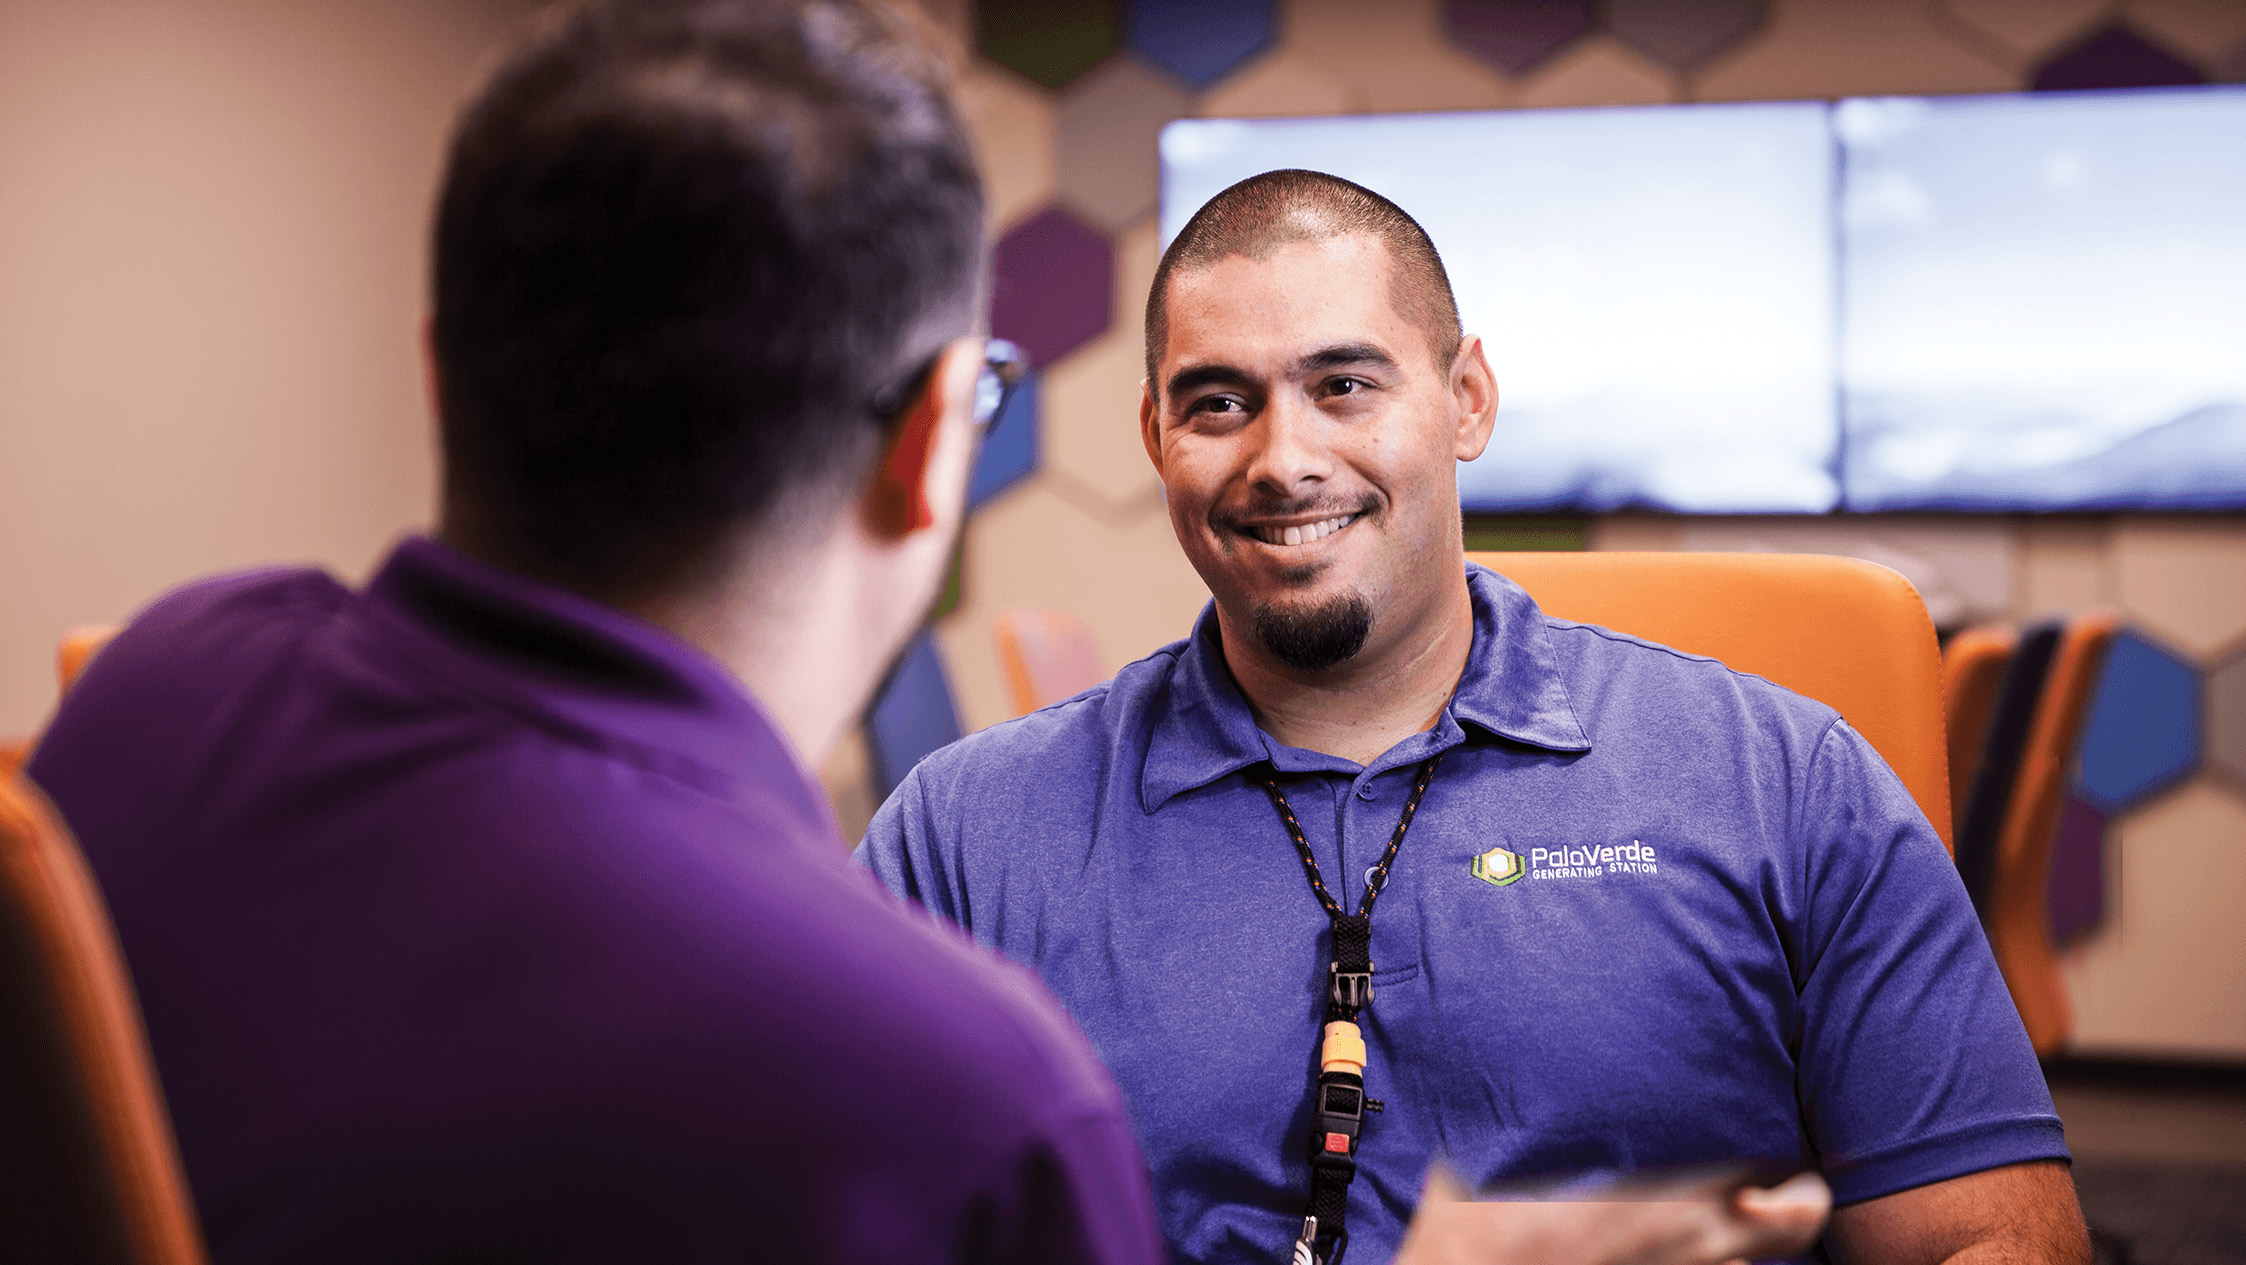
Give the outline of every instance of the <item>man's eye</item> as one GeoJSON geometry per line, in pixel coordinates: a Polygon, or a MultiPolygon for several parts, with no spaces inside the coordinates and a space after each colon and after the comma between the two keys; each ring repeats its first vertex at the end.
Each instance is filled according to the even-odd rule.
{"type": "Polygon", "coordinates": [[[1231,397],[1216,396],[1205,398],[1194,403],[1188,412],[1199,413],[1227,413],[1239,411],[1242,407],[1239,401],[1231,397]]]}
{"type": "Polygon", "coordinates": [[[1332,395],[1345,395],[1358,393],[1369,388],[1370,384],[1361,379],[1351,378],[1337,378],[1328,383],[1328,393],[1332,395]]]}

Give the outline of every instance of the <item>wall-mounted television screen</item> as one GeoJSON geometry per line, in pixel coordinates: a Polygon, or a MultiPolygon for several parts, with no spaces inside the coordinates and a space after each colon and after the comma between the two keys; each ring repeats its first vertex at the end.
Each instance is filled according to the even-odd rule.
{"type": "Polygon", "coordinates": [[[1209,198],[1243,177],[1295,166],[1336,173],[1390,197],[1424,226],[1444,259],[1468,330],[1483,335],[1501,390],[1499,425],[1485,457],[1460,468],[1461,497],[1469,510],[1607,509],[1637,505],[1681,512],[1825,512],[1838,502],[1831,285],[1832,162],[1826,107],[1813,103],[1174,123],[1162,135],[1164,241],[1209,198]]]}
{"type": "Polygon", "coordinates": [[[1490,452],[1460,469],[1462,502],[1472,511],[1651,509],[1717,513],[2246,507],[2246,88],[2159,91],[1175,123],[1162,136],[1164,241],[1222,187],[1266,169],[1304,167],[1338,173],[1393,198],[1426,227],[1448,265],[1467,328],[1485,336],[1504,400],[1490,452]]]}
{"type": "Polygon", "coordinates": [[[1842,101],[1833,116],[1842,162],[1840,295],[1846,503],[1851,510],[2202,508],[2246,505],[2246,90],[2199,90],[1842,101]]]}

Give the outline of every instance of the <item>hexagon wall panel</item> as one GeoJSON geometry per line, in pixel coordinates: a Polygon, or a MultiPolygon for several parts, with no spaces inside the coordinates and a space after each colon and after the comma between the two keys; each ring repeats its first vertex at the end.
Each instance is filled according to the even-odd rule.
{"type": "Polygon", "coordinates": [[[1049,89],[1060,89],[1117,50],[1121,30],[1114,0],[977,0],[975,19],[976,43],[984,56],[1049,89]]]}
{"type": "Polygon", "coordinates": [[[1337,114],[1351,111],[1356,104],[1345,84],[1331,69],[1284,47],[1270,56],[1261,58],[1209,91],[1201,100],[1199,113],[1209,117],[1270,117],[1337,114]]]}
{"type": "Polygon", "coordinates": [[[1051,95],[1011,74],[978,67],[959,77],[957,93],[962,119],[973,139],[984,177],[990,222],[1000,232],[1051,199],[1055,184],[1055,120],[1051,95]]]}
{"type": "Polygon", "coordinates": [[[985,435],[969,482],[969,508],[975,508],[1031,475],[1038,467],[1041,448],[1041,374],[1033,370],[1018,384],[985,435]]]}
{"type": "Polygon", "coordinates": [[[963,736],[958,711],[943,661],[933,637],[924,633],[911,644],[869,710],[865,728],[877,796],[884,801],[920,759],[963,736]]]}
{"type": "Polygon", "coordinates": [[[2189,85],[2204,82],[2202,71],[2122,24],[2105,26],[2042,64],[2033,74],[2031,86],[2038,91],[2130,88],[2189,85]]]}
{"type": "Polygon", "coordinates": [[[2092,701],[2081,744],[2080,786],[2085,800],[2107,812],[2119,812],[2188,775],[2198,764],[2201,739],[2201,683],[2195,667],[2132,628],[2114,640],[2092,701]]]}
{"type": "Polygon", "coordinates": [[[2131,516],[2122,519],[2112,531],[2111,555],[2115,580],[2112,590],[2132,622],[2206,663],[2246,641],[2246,537],[2236,525],[2209,518],[2131,516]]]}
{"type": "Polygon", "coordinates": [[[2128,24],[2151,40],[2195,64],[2207,65],[2216,61],[2246,38],[2246,7],[2235,0],[2125,0],[2120,9],[2128,24]]]}
{"type": "Polygon", "coordinates": [[[2212,767],[2246,787],[2246,655],[2225,665],[2211,674],[2208,684],[2207,758],[2212,767]]]}
{"type": "Polygon", "coordinates": [[[1643,55],[1612,40],[1601,37],[1580,42],[1542,67],[1521,87],[1516,104],[1525,107],[1572,107],[1657,104],[1675,100],[1677,89],[1673,74],[1643,55]]]}
{"type": "Polygon", "coordinates": [[[1205,89],[1272,45],[1276,34],[1275,0],[1129,0],[1125,17],[1125,43],[1140,56],[1189,85],[1205,89]]]}
{"type": "Polygon", "coordinates": [[[1672,69],[1690,69],[1744,39],[1761,25],[1768,12],[1768,0],[1608,0],[1605,11],[1605,28],[1622,43],[1672,69]]]}
{"type": "Polygon", "coordinates": [[[1122,503],[1153,494],[1160,483],[1141,442],[1138,411],[1143,373],[1140,338],[1119,327],[1091,344],[1050,374],[1048,405],[1053,418],[1049,426],[1047,465],[1111,502],[1122,503]]]}
{"type": "Polygon", "coordinates": [[[2110,7],[2104,0],[1944,0],[1943,7],[1958,21],[1976,33],[1993,38],[2015,52],[2028,57],[2041,57],[2063,40],[2081,33],[2110,7]]]}
{"type": "Polygon", "coordinates": [[[1156,213],[1160,194],[1159,134],[1165,123],[1188,114],[1191,100],[1168,79],[1130,57],[1115,58],[1078,80],[1062,97],[1057,114],[1057,197],[1092,226],[1110,234],[1156,213]]]}
{"type": "Polygon", "coordinates": [[[1589,0],[1445,0],[1444,17],[1452,41],[1511,75],[1519,75],[1541,63],[1593,29],[1593,7],[1589,0]]]}
{"type": "Polygon", "coordinates": [[[1028,353],[1032,368],[1045,369],[1103,332],[1111,322],[1113,259],[1109,241],[1062,208],[1051,207],[1021,222],[999,239],[993,251],[992,329],[995,334],[1014,341],[1028,353]]]}
{"type": "Polygon", "coordinates": [[[2048,887],[2049,929],[2054,944],[2065,945],[2086,935],[2099,925],[2105,912],[2105,842],[2109,816],[2078,794],[2069,792],[2062,803],[2056,829],[2048,887]]]}

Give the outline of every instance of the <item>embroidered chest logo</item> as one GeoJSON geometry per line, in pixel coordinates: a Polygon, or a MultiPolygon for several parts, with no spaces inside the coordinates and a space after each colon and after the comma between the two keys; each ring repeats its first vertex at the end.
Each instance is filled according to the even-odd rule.
{"type": "Polygon", "coordinates": [[[1658,875],[1658,859],[1654,847],[1634,839],[1623,845],[1544,848],[1529,849],[1528,870],[1530,877],[1537,879],[1594,879],[1617,875],[1658,875]]]}
{"type": "Polygon", "coordinates": [[[1522,878],[1527,871],[1521,856],[1499,846],[1474,857],[1469,866],[1474,877],[1498,887],[1507,886],[1522,878]]]}

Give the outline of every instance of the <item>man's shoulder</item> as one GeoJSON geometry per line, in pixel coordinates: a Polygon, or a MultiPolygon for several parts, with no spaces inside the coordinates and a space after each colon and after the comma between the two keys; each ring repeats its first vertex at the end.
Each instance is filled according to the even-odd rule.
{"type": "MultiPolygon", "coordinates": [[[[1539,614],[1555,664],[1567,682],[1571,694],[1591,710],[1612,715],[1617,711],[1688,724],[1691,729],[1753,721],[1759,730],[1775,726],[1810,737],[1819,736],[1840,717],[1830,706],[1758,675],[1736,669],[1714,657],[1690,652],[1611,628],[1539,614]]],[[[1593,716],[1585,715],[1585,724],[1596,724],[1593,716]]]]}
{"type": "Polygon", "coordinates": [[[1118,750],[1144,742],[1157,712],[1165,703],[1172,677],[1189,644],[1181,639],[1124,667],[1116,676],[1077,695],[966,736],[927,757],[914,771],[923,785],[973,782],[996,776],[1015,783],[1031,768],[1049,776],[1102,766],[1118,750]]]}

